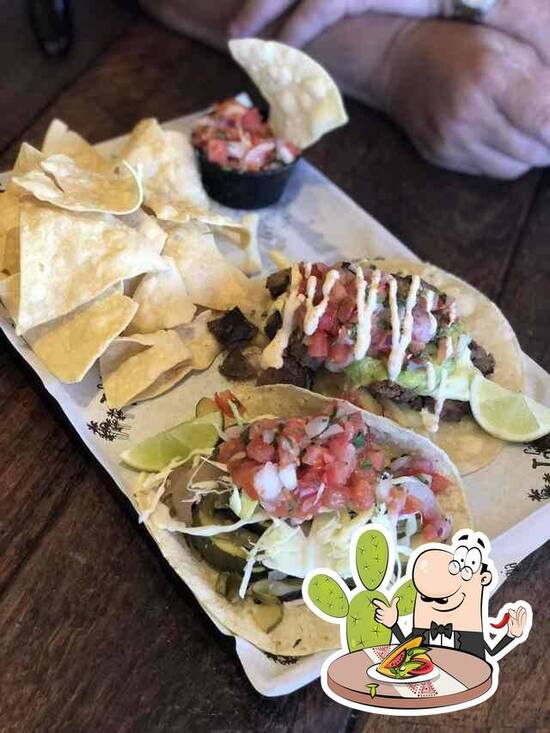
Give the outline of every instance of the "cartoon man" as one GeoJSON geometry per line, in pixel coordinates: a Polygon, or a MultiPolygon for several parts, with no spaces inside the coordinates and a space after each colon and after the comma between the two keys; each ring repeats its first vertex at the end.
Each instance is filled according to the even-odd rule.
{"type": "MultiPolygon", "coordinates": [[[[412,568],[412,580],[417,592],[414,610],[412,637],[421,636],[425,645],[453,648],[485,659],[485,654],[499,657],[508,651],[502,651],[522,636],[527,628],[529,616],[525,606],[510,607],[506,613],[507,632],[493,648],[488,644],[484,634],[483,626],[488,602],[486,592],[493,579],[487,555],[488,542],[476,535],[462,534],[451,548],[441,547],[427,549],[418,555],[412,568]]],[[[377,607],[375,620],[390,628],[400,643],[406,638],[398,624],[398,606],[396,597],[389,607],[380,601],[372,601],[377,607]]]]}

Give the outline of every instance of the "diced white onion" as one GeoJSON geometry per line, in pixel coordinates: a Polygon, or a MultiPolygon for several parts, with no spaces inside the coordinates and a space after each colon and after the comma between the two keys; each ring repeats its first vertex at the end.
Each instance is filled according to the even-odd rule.
{"type": "Polygon", "coordinates": [[[312,439],[316,437],[325,431],[329,423],[329,416],[318,416],[309,421],[306,427],[306,433],[308,438],[312,439]]]}
{"type": "Polygon", "coordinates": [[[272,501],[278,497],[282,489],[283,485],[278,472],[276,465],[271,462],[267,462],[255,475],[254,480],[254,488],[263,501],[272,501]]]}
{"type": "Polygon", "coordinates": [[[282,468],[279,468],[278,474],[281,482],[285,489],[292,491],[297,487],[296,465],[292,463],[282,468]]]}
{"type": "Polygon", "coordinates": [[[322,438],[327,439],[344,432],[343,427],[337,424],[333,424],[322,433],[322,438]]]}

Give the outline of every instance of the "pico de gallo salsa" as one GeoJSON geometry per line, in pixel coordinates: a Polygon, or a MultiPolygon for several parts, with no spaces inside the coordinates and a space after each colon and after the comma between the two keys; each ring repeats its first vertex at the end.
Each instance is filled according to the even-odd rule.
{"type": "MultiPolygon", "coordinates": [[[[452,483],[436,469],[432,461],[425,457],[405,456],[394,459],[387,458],[383,446],[377,443],[360,411],[333,403],[325,412],[309,417],[259,419],[244,426],[234,426],[227,429],[217,450],[216,460],[225,465],[233,483],[259,504],[272,516],[300,524],[323,512],[345,510],[358,513],[384,503],[390,515],[396,518],[418,512],[422,515],[423,534],[427,540],[446,540],[450,530],[450,522],[441,513],[436,496],[452,483]]],[[[228,415],[233,414],[226,405],[234,400],[229,393],[223,393],[215,400],[228,415]]]]}
{"type": "Polygon", "coordinates": [[[192,143],[195,148],[202,151],[209,161],[225,169],[253,173],[276,169],[293,163],[300,154],[300,150],[290,142],[275,137],[269,125],[263,118],[258,108],[244,103],[236,98],[230,98],[216,104],[211,112],[196,121],[192,133],[192,143]]]}

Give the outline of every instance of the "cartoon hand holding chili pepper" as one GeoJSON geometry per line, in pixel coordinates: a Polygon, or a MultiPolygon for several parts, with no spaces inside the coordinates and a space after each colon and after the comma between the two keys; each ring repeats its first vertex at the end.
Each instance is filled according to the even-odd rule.
{"type": "Polygon", "coordinates": [[[518,638],[524,634],[528,619],[527,610],[524,605],[519,605],[515,611],[512,607],[505,613],[500,621],[496,623],[491,623],[492,628],[500,629],[507,625],[507,634],[511,637],[518,638]]]}

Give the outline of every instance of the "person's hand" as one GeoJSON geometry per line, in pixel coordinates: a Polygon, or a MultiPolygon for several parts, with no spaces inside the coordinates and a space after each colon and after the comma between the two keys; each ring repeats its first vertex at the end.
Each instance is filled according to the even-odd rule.
{"type": "Polygon", "coordinates": [[[533,46],[546,64],[550,66],[550,2],[546,0],[498,0],[485,18],[486,24],[524,41],[533,46]]]}
{"type": "Polygon", "coordinates": [[[508,611],[510,618],[507,628],[507,634],[513,638],[517,638],[523,635],[525,629],[527,624],[527,611],[525,607],[520,605],[516,610],[512,609],[508,611]]]}
{"type": "Polygon", "coordinates": [[[383,109],[404,128],[419,151],[429,160],[439,165],[458,171],[510,179],[520,176],[532,167],[542,167],[550,164],[550,68],[544,65],[532,47],[502,33],[480,26],[439,21],[411,21],[401,32],[391,47],[382,66],[381,95],[383,109]]]}
{"type": "Polygon", "coordinates": [[[441,11],[440,4],[442,0],[302,0],[297,3],[293,0],[247,0],[228,28],[231,36],[251,36],[260,33],[265,27],[295,6],[284,23],[277,38],[283,42],[298,47],[304,46],[323,31],[343,18],[361,15],[367,12],[375,12],[409,16],[425,17],[439,15],[441,11]]]}
{"type": "Polygon", "coordinates": [[[398,617],[398,611],[397,606],[399,598],[394,597],[389,607],[382,601],[376,599],[372,601],[377,609],[375,612],[375,620],[380,623],[389,628],[391,628],[397,623],[398,617]]]}

